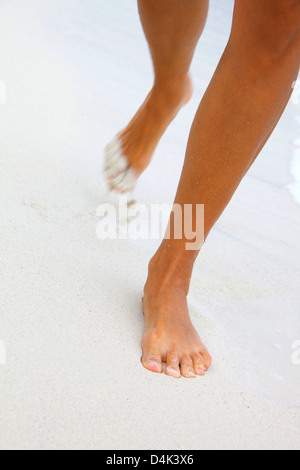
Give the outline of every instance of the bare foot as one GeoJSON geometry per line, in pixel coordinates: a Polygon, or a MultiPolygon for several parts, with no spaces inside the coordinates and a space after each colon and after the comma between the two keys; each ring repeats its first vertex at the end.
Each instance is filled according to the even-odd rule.
{"type": "Polygon", "coordinates": [[[122,179],[122,172],[128,172],[129,169],[134,172],[131,176],[133,179],[133,174],[137,177],[147,168],[152,158],[154,152],[164,132],[183,106],[191,99],[192,93],[192,83],[189,75],[185,80],[178,83],[169,83],[165,86],[159,85],[154,86],[145,101],[124,131],[117,136],[117,143],[108,146],[107,157],[106,171],[109,175],[107,179],[110,187],[122,193],[122,187],[119,183],[122,179]],[[118,153],[123,159],[121,168],[116,167],[116,172],[110,168],[110,161],[116,161],[113,154],[114,152],[118,153]],[[127,159],[124,166],[124,157],[127,159]]]}
{"type": "Polygon", "coordinates": [[[179,379],[181,375],[187,378],[193,378],[204,375],[211,365],[212,359],[205,346],[202,342],[190,319],[188,310],[186,289],[178,283],[163,284],[152,265],[149,272],[149,277],[145,289],[145,293],[143,303],[146,327],[142,343],[143,354],[142,359],[142,363],[145,368],[153,372],[159,373],[163,373],[163,363],[166,363],[165,374],[179,379]]]}

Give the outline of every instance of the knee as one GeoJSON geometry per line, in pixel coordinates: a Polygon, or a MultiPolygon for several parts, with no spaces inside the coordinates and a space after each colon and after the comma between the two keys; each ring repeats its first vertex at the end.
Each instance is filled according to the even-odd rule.
{"type": "Polygon", "coordinates": [[[293,60],[300,62],[300,0],[236,0],[236,4],[232,35],[243,44],[245,50],[247,47],[249,53],[253,55],[255,59],[264,63],[273,63],[278,61],[287,57],[293,56],[293,60]]]}

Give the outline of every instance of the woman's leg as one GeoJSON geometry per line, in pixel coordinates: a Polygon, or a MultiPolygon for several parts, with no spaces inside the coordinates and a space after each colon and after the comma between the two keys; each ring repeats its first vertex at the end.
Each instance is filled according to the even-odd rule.
{"type": "MultiPolygon", "coordinates": [[[[207,17],[209,0],[138,0],[139,11],[142,24],[149,46],[153,62],[155,77],[153,87],[143,104],[126,128],[119,136],[119,142],[121,146],[121,152],[126,158],[130,168],[139,176],[149,164],[158,143],[166,129],[175,117],[183,105],[188,102],[192,94],[192,85],[188,74],[195,49],[204,27],[207,17]]],[[[110,175],[112,188],[114,176],[110,175]]]]}
{"type": "MultiPolygon", "coordinates": [[[[236,0],[231,37],[211,83],[200,105],[191,130],[184,166],[175,202],[183,207],[186,204],[205,204],[204,239],[207,235],[229,202],[242,179],[274,129],[291,95],[292,85],[298,74],[300,62],[300,0],[236,0]]],[[[211,358],[193,327],[189,316],[186,299],[193,268],[199,250],[186,251],[187,239],[177,240],[171,237],[170,241],[165,239],[150,264],[148,280],[145,289],[144,306],[146,329],[143,341],[143,366],[155,372],[162,372],[162,362],[167,362],[166,374],[177,377],[181,374],[188,378],[202,373],[211,365],[211,358]]]]}

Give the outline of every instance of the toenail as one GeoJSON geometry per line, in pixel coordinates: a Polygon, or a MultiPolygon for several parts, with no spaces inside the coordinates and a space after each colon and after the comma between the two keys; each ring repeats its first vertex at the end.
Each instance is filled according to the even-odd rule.
{"type": "Polygon", "coordinates": [[[187,371],[186,375],[188,376],[186,377],[190,377],[194,378],[197,376],[191,371],[187,371]]]}
{"type": "Polygon", "coordinates": [[[158,369],[161,370],[161,364],[157,361],[149,359],[150,360],[146,360],[145,363],[146,366],[153,366],[158,369]]]}
{"type": "Polygon", "coordinates": [[[177,370],[171,367],[167,367],[166,372],[171,373],[177,376],[180,376],[180,372],[177,370]]]}

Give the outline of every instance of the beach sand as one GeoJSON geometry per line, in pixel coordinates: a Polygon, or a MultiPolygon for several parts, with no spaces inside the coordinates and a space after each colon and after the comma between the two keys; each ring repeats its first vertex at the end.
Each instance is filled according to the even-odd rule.
{"type": "MultiPolygon", "coordinates": [[[[297,130],[294,103],[290,103],[274,134],[211,234],[196,265],[189,300],[193,321],[214,358],[214,365],[204,378],[176,380],[147,372],[140,364],[140,341],[143,331],[141,300],[149,260],[159,241],[99,240],[96,235],[96,210],[104,196],[101,149],[124,126],[141,103],[152,82],[151,63],[139,21],[135,1],[127,0],[43,0],[3,0],[0,5],[0,79],[6,90],[6,102],[0,106],[1,152],[0,192],[1,272],[0,301],[0,340],[6,348],[6,364],[0,365],[1,397],[0,420],[0,449],[7,449],[263,449],[300,449],[300,365],[293,359],[295,341],[300,340],[300,207],[293,199],[287,186],[294,181],[289,169],[297,130]]],[[[199,45],[192,68],[195,87],[194,98],[168,130],[157,151],[152,166],[141,179],[134,197],[142,203],[172,203],[181,170],[190,126],[197,107],[226,44],[231,24],[232,0],[212,0],[207,28],[199,45]]]]}

